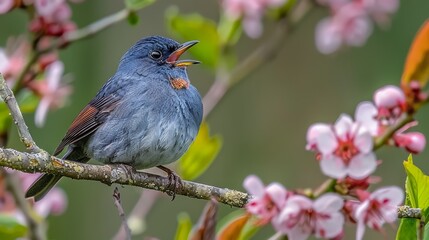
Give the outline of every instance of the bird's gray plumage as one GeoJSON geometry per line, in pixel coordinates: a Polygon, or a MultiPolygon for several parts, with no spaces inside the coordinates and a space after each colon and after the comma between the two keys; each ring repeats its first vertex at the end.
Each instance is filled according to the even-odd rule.
{"type": "MultiPolygon", "coordinates": [[[[94,98],[81,112],[76,118],[53,155],[59,154],[67,145],[68,150],[64,157],[69,160],[85,162],[92,158],[106,164],[115,163],[121,163],[130,165],[140,169],[152,167],[170,163],[179,159],[188,148],[197,135],[202,119],[202,105],[201,98],[196,88],[190,85],[185,67],[178,67],[166,61],[168,56],[182,46],[175,41],[162,37],[154,36],[140,40],[126,52],[121,59],[116,73],[107,81],[94,98]],[[174,78],[187,82],[187,87],[179,88],[174,88],[171,82],[174,78]],[[155,59],[149,55],[154,51],[159,51],[163,56],[159,59],[155,59]]],[[[33,184],[27,192],[26,197],[34,196],[36,200],[40,199],[53,187],[60,177],[46,174],[33,184]]]]}

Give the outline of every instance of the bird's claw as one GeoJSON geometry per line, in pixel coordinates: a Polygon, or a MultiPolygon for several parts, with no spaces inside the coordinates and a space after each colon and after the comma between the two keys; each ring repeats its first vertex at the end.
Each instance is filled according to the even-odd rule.
{"type": "Polygon", "coordinates": [[[168,182],[167,189],[166,193],[170,196],[172,196],[172,201],[173,199],[174,201],[177,190],[183,187],[183,183],[182,180],[175,172],[168,168],[163,166],[159,166],[157,167],[167,173],[168,177],[168,182]]]}

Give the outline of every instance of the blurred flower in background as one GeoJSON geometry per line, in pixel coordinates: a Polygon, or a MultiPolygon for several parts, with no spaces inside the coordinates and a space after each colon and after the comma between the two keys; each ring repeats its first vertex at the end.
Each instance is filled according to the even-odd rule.
{"type": "MultiPolygon", "coordinates": [[[[63,190],[55,186],[43,199],[39,201],[34,203],[33,208],[40,216],[45,217],[49,215],[59,215],[63,213],[67,207],[67,198],[63,190]]],[[[25,224],[25,219],[21,210],[17,206],[13,197],[10,192],[7,191],[7,186],[5,176],[0,176],[0,212],[3,213],[14,216],[23,224],[25,224]]],[[[41,174],[31,174],[9,169],[6,170],[8,174],[13,174],[19,181],[21,185],[23,191],[26,191],[29,187],[41,174]]]]}
{"type": "Polygon", "coordinates": [[[254,38],[259,37],[262,33],[263,28],[262,24],[262,20],[265,13],[268,9],[278,7],[286,3],[288,0],[222,0],[222,6],[225,12],[228,17],[234,20],[243,19],[243,26],[244,30],[249,37],[254,38]]]}
{"type": "Polygon", "coordinates": [[[396,12],[399,6],[399,0],[319,0],[316,2],[330,9],[331,15],[321,20],[316,27],[315,38],[316,47],[321,53],[328,54],[332,53],[338,50],[343,46],[360,46],[364,45],[371,34],[373,29],[373,21],[381,26],[386,26],[389,22],[391,15],[396,12]]]}

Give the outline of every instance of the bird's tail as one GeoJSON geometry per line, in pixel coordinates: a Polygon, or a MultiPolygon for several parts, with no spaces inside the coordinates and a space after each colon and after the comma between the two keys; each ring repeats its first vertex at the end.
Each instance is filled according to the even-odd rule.
{"type": "Polygon", "coordinates": [[[61,178],[61,176],[50,174],[44,174],[38,178],[30,187],[27,191],[25,195],[26,198],[33,197],[34,197],[35,201],[38,201],[44,197],[56,184],[61,178]]]}
{"type": "MultiPolygon", "coordinates": [[[[38,201],[44,197],[56,184],[61,178],[61,175],[47,174],[43,174],[30,186],[25,195],[25,198],[34,197],[35,201],[38,201]]],[[[61,159],[67,159],[73,161],[86,163],[89,160],[83,152],[81,148],[69,147],[67,151],[61,159]]]]}

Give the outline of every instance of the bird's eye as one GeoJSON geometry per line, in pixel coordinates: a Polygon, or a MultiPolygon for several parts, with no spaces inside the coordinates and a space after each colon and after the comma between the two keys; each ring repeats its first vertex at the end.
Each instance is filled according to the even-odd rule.
{"type": "Polygon", "coordinates": [[[150,57],[155,60],[159,60],[162,56],[162,53],[159,51],[153,51],[150,53],[150,57]]]}

